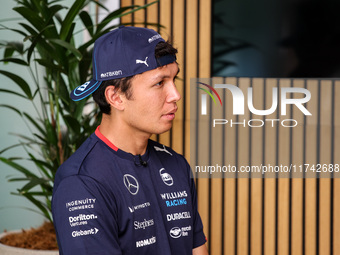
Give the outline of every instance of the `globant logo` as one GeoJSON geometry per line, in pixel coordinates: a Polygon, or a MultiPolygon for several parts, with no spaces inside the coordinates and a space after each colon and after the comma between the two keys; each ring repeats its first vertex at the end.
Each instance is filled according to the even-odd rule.
{"type": "Polygon", "coordinates": [[[75,237],[73,238],[81,236],[94,235],[98,233],[96,232],[100,231],[96,228],[91,228],[93,229],[87,230],[73,231],[72,233],[72,237],[75,237]]]}

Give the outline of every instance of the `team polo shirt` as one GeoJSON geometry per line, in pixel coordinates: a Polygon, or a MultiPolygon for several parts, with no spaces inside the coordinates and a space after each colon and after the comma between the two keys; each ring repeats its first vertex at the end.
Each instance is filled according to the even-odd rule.
{"type": "Polygon", "coordinates": [[[203,245],[206,241],[200,216],[197,210],[197,201],[195,188],[193,180],[190,176],[190,168],[185,158],[164,145],[149,140],[146,153],[140,156],[132,155],[117,148],[100,133],[98,128],[84,143],[57,171],[54,184],[52,203],[52,210],[60,254],[139,254],[160,254],[165,255],[176,254],[192,254],[192,249],[203,245]]]}

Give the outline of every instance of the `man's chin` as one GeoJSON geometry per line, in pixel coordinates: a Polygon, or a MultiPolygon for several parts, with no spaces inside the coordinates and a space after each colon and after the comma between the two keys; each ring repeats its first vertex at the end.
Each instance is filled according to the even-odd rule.
{"type": "Polygon", "coordinates": [[[159,135],[167,132],[171,129],[172,125],[172,121],[169,125],[161,129],[157,130],[154,134],[159,135]]]}

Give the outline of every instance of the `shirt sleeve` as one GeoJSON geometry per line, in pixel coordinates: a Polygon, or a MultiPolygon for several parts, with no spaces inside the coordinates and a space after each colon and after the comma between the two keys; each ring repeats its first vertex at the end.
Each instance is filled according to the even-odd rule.
{"type": "Polygon", "coordinates": [[[187,165],[189,174],[190,186],[192,199],[193,211],[193,231],[194,229],[193,236],[193,248],[196,248],[206,243],[206,238],[203,231],[203,226],[201,218],[198,211],[197,200],[197,194],[195,186],[194,180],[191,176],[191,169],[189,165],[187,165]]]}
{"type": "Polygon", "coordinates": [[[118,237],[117,210],[116,203],[112,197],[100,184],[90,177],[76,175],[65,178],[61,181],[57,188],[55,188],[52,200],[52,208],[53,218],[57,236],[60,255],[89,254],[99,254],[103,255],[108,254],[117,255],[122,253],[119,246],[118,237]]]}

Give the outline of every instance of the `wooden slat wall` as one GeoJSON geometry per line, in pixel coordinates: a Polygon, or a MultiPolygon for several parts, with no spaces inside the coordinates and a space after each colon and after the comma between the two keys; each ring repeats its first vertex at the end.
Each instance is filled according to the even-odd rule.
{"type": "MultiPolygon", "coordinates": [[[[202,217],[210,254],[236,254],[269,255],[273,254],[286,255],[314,255],[340,254],[340,209],[340,179],[290,178],[283,179],[267,178],[217,178],[213,179],[197,178],[196,182],[198,193],[199,211],[202,217]]],[[[340,98],[340,81],[305,80],[250,78],[216,78],[221,83],[234,84],[244,89],[249,86],[254,87],[255,108],[268,109],[272,103],[270,91],[274,87],[304,87],[311,91],[313,96],[307,107],[314,115],[305,119],[298,109],[288,109],[287,115],[306,125],[292,129],[273,128],[253,129],[247,128],[229,129],[223,135],[224,139],[209,141],[213,148],[228,143],[234,146],[225,146],[224,163],[233,165],[250,164],[257,165],[263,162],[273,165],[303,162],[314,163],[339,163],[340,153],[340,100],[334,100],[340,98]],[[331,106],[320,106],[319,101],[328,100],[331,106]],[[327,113],[328,109],[333,109],[332,113],[327,113]],[[290,145],[294,140],[294,146],[290,145]]],[[[181,70],[177,84],[183,99],[178,103],[179,109],[172,130],[166,133],[153,138],[183,154],[190,162],[190,101],[189,92],[190,78],[197,77],[210,78],[211,40],[211,2],[203,0],[161,0],[160,2],[139,13],[123,17],[121,21],[127,23],[160,22],[165,28],[158,29],[163,38],[169,38],[179,50],[178,61],[181,70]]],[[[153,0],[121,0],[121,6],[136,4],[141,5],[153,0]]],[[[203,132],[209,129],[208,124],[199,128],[199,137],[205,137],[203,132]]],[[[210,152],[211,158],[220,158],[224,155],[210,152]]],[[[277,112],[266,118],[277,118],[277,112]]],[[[229,108],[232,101],[224,99],[229,108]]],[[[251,119],[251,114],[243,117],[251,119]]],[[[205,153],[200,158],[209,156],[205,153]]],[[[234,117],[226,115],[229,119],[234,117]]]]}

